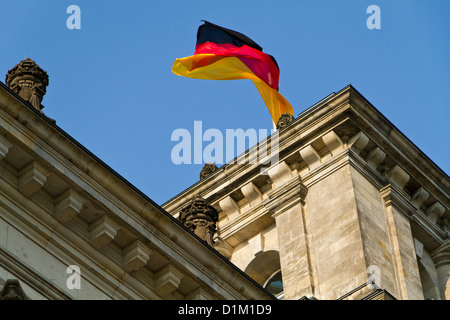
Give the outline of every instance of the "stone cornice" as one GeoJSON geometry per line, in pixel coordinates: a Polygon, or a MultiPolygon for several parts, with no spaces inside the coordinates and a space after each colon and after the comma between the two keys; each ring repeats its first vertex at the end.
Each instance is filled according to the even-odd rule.
{"type": "MultiPolygon", "coordinates": [[[[351,86],[348,86],[332,97],[332,100],[338,99],[338,96],[343,95],[338,101],[348,101],[351,107],[344,111],[352,121],[356,125],[378,145],[386,152],[390,154],[409,174],[424,183],[429,184],[436,184],[436,189],[443,193],[450,188],[450,180],[447,174],[438,167],[405,136],[355,89],[351,86]]],[[[296,122],[301,122],[301,119],[297,119],[296,122]]],[[[331,102],[325,101],[324,105],[331,102]]],[[[316,110],[323,107],[317,106],[316,110]]]]}
{"type": "MultiPolygon", "coordinates": [[[[220,228],[220,237],[225,240],[231,235],[239,237],[240,232],[245,233],[245,229],[253,225],[259,224],[259,230],[269,226],[275,222],[274,218],[278,215],[284,212],[298,203],[303,203],[307,193],[307,189],[301,182],[300,177],[296,176],[280,187],[270,192],[265,200],[261,200],[257,205],[240,214],[235,218],[220,228]]],[[[244,239],[244,235],[240,237],[244,239]]]]}
{"type": "MultiPolygon", "coordinates": [[[[358,92],[351,85],[347,87],[304,112],[300,116],[279,132],[280,142],[280,161],[317,138],[320,133],[334,128],[338,130],[347,124],[354,125],[353,134],[362,131],[392,159],[410,175],[431,192],[448,208],[450,204],[446,190],[450,189],[450,178],[438,167],[409,140],[388,120],[380,113],[358,92]]],[[[211,177],[202,183],[197,184],[191,187],[197,191],[202,190],[204,194],[211,194],[219,191],[223,193],[229,191],[224,189],[216,190],[213,186],[222,184],[225,180],[232,184],[250,180],[259,173],[258,165],[236,165],[228,164],[221,168],[211,177]],[[234,178],[238,174],[242,179],[238,180],[234,178]]],[[[175,204],[192,190],[188,189],[181,194],[167,202],[163,207],[172,209],[178,206],[175,204]]]]}
{"type": "Polygon", "coordinates": [[[263,226],[262,228],[266,227],[274,223],[274,221],[267,210],[261,202],[260,204],[241,214],[231,221],[220,228],[220,232],[219,236],[224,240],[227,240],[231,235],[237,236],[243,239],[248,238],[244,235],[240,237],[240,234],[245,233],[245,229],[255,224],[263,226]]]}
{"type": "MultiPolygon", "coordinates": [[[[221,167],[207,178],[196,183],[162,205],[163,208],[169,212],[174,212],[187,200],[191,198],[193,194],[201,194],[205,196],[220,192],[222,195],[230,190],[223,186],[225,180],[227,185],[243,183],[250,180],[254,177],[261,174],[261,165],[257,163],[237,164],[233,164],[234,160],[244,157],[248,157],[249,149],[232,161],[226,164],[221,167]],[[219,184],[220,189],[216,189],[219,184]]],[[[305,119],[301,122],[299,118],[290,123],[289,125],[279,131],[279,142],[280,160],[293,149],[298,147],[298,145],[307,141],[313,137],[315,132],[325,125],[329,127],[330,123],[325,119],[317,118],[305,119]]],[[[316,116],[321,116],[325,114],[329,111],[334,114],[343,109],[348,108],[348,94],[344,94],[332,100],[329,106],[317,110],[316,116]]],[[[257,145],[266,144],[269,148],[271,145],[270,136],[264,141],[261,142],[257,145]]],[[[341,118],[335,118],[332,123],[342,120],[341,118]]],[[[216,198],[208,198],[209,202],[214,202],[216,198]]]]}
{"type": "MultiPolygon", "coordinates": [[[[314,107],[312,111],[299,116],[289,127],[292,135],[292,145],[285,147],[293,151],[284,154],[284,149],[280,147],[280,159],[283,160],[303,146],[318,138],[320,133],[332,129],[343,139],[345,144],[351,136],[363,132],[364,139],[368,139],[385,153],[387,157],[397,165],[441,202],[446,208],[447,220],[449,216],[450,198],[448,194],[450,187],[450,178],[438,167],[409,140],[390,122],[380,113],[358,92],[353,87],[349,86],[333,96],[314,107]],[[309,141],[299,134],[303,129],[305,134],[309,125],[308,130],[316,132],[309,141]],[[332,121],[326,122],[326,118],[333,118],[332,121]],[[327,109],[331,114],[325,113],[327,109]],[[316,126],[313,131],[312,124],[316,126]],[[346,139],[345,134],[350,134],[346,139]],[[306,119],[311,117],[315,119],[306,119]]],[[[283,133],[280,133],[280,140],[283,141],[283,133]]],[[[381,172],[384,179],[386,176],[381,172]]],[[[391,171],[392,167],[386,169],[391,171]]]]}
{"type": "Polygon", "coordinates": [[[450,204],[450,199],[445,194],[446,190],[450,190],[450,178],[404,135],[387,119],[358,92],[352,87],[351,103],[354,110],[352,118],[356,120],[361,130],[365,133],[380,147],[388,154],[412,176],[431,191],[442,195],[442,199],[446,204],[447,208],[450,204]]]}

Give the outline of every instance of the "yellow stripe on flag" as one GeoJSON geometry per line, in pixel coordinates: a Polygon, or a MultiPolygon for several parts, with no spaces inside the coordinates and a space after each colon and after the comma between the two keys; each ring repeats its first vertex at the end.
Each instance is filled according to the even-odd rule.
{"type": "Polygon", "coordinates": [[[252,80],[264,101],[268,109],[275,124],[276,124],[283,113],[289,113],[293,116],[293,109],[289,102],[276,90],[267,85],[262,79],[257,76],[237,57],[224,57],[213,54],[198,54],[188,57],[176,59],[171,70],[177,75],[196,79],[219,80],[227,80],[248,79],[252,80]]]}

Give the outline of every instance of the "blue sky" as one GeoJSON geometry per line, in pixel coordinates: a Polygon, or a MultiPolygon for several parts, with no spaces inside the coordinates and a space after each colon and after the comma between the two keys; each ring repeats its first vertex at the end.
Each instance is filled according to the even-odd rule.
{"type": "Polygon", "coordinates": [[[277,59],[280,69],[280,92],[292,105],[297,115],[329,94],[351,84],[364,96],[420,149],[446,173],[450,173],[449,130],[450,108],[448,96],[450,85],[450,1],[378,0],[330,0],[308,1],[293,0],[187,1],[175,0],[153,1],[22,0],[18,1],[3,1],[0,7],[0,27],[3,32],[0,50],[0,71],[3,75],[26,56],[33,59],[49,73],[50,83],[43,101],[45,113],[56,121],[61,128],[157,203],[161,204],[198,181],[202,165],[172,163],[171,150],[178,143],[171,140],[172,131],[181,128],[193,131],[194,121],[201,120],[203,129],[216,128],[225,133],[226,129],[270,129],[272,125],[270,116],[254,85],[249,80],[227,81],[194,80],[174,75],[171,68],[175,58],[193,55],[197,29],[203,19],[243,33],[251,38],[277,59]],[[369,16],[365,11],[369,5],[378,5],[381,11],[381,30],[369,30],[365,24],[369,16]],[[65,11],[70,4],[81,8],[81,30],[69,30],[65,24],[70,15],[65,11]]]}

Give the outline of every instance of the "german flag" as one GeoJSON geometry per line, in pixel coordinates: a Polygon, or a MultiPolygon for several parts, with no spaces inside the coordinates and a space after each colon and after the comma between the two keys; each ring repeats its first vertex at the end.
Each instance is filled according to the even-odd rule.
{"type": "Polygon", "coordinates": [[[252,40],[243,34],[219,26],[203,20],[204,24],[199,27],[197,34],[197,39],[196,48],[193,56],[176,59],[173,65],[172,70],[176,75],[199,79],[220,80],[225,80],[248,79],[252,80],[263,99],[270,113],[274,123],[276,124],[281,115],[285,113],[293,114],[293,109],[289,102],[278,92],[279,75],[280,71],[276,60],[271,56],[262,52],[262,48],[252,40]]]}

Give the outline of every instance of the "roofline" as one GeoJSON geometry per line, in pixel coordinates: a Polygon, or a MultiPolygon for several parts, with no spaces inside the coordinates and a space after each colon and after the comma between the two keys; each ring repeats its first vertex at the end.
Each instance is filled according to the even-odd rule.
{"type": "Polygon", "coordinates": [[[338,94],[342,91],[347,90],[345,89],[350,88],[357,94],[365,101],[382,117],[384,121],[398,132],[408,143],[419,151],[420,155],[424,156],[427,160],[435,166],[440,172],[442,174],[448,178],[446,179],[450,179],[450,176],[437,165],[432,159],[428,157],[426,153],[425,153],[400,130],[387,118],[368,100],[353,86],[350,84],[337,93],[338,94]]]}
{"type": "MultiPolygon", "coordinates": [[[[305,117],[321,109],[321,107],[325,105],[334,99],[336,99],[341,95],[347,92],[354,92],[361,99],[367,103],[370,107],[374,109],[387,125],[391,127],[399,133],[402,138],[406,140],[408,144],[417,149],[418,153],[422,156],[438,170],[442,175],[450,180],[449,176],[407,137],[389,120],[369,101],[352,85],[349,84],[337,92],[333,92],[297,115],[299,116],[293,120],[289,125],[285,127],[279,132],[281,141],[281,136],[286,129],[295,127],[295,125],[303,121],[305,117]]],[[[198,181],[175,196],[169,199],[161,205],[163,208],[168,206],[171,203],[189,193],[199,185],[205,182],[205,180],[216,176],[223,172],[225,168],[232,166],[236,160],[244,156],[250,149],[254,148],[263,142],[267,144],[272,135],[270,135],[264,139],[237,156],[232,160],[224,164],[209,176],[206,178],[198,181]]],[[[236,165],[236,170],[226,174],[228,175],[240,169],[236,165]]]]}

